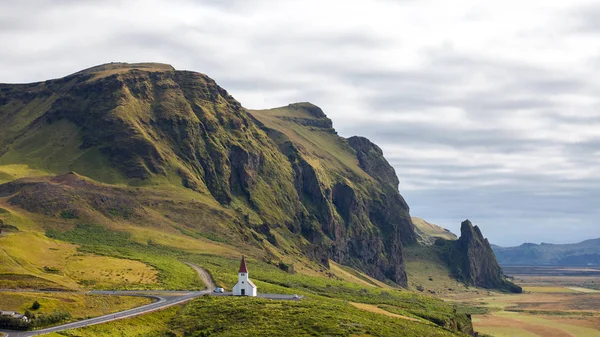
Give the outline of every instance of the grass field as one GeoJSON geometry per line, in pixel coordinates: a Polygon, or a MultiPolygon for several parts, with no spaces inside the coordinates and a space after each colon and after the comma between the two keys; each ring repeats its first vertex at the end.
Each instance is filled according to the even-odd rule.
{"type": "Polygon", "coordinates": [[[8,151],[0,156],[0,182],[5,182],[24,177],[39,176],[76,171],[96,180],[112,183],[126,183],[121,173],[111,166],[107,159],[101,155],[97,148],[89,148],[83,151],[81,147],[81,133],[76,125],[65,120],[61,120],[55,123],[47,124],[29,130],[16,142],[9,147],[8,151]]]}
{"type": "Polygon", "coordinates": [[[567,289],[578,292],[591,293],[600,293],[600,291],[595,289],[591,289],[580,287],[567,287],[567,289]]]}
{"type": "Polygon", "coordinates": [[[579,291],[566,287],[561,287],[555,286],[557,287],[549,286],[526,286],[522,288],[524,292],[537,293],[575,293],[579,291]]]}
{"type": "Polygon", "coordinates": [[[401,331],[403,336],[467,336],[440,329],[431,323],[395,317],[391,315],[372,312],[357,308],[347,302],[331,299],[308,299],[300,301],[276,301],[261,299],[222,297],[202,297],[183,307],[178,307],[131,319],[50,335],[54,337],[61,336],[95,337],[100,336],[227,336],[395,336],[401,331]]]}
{"type": "Polygon", "coordinates": [[[453,300],[481,306],[488,308],[488,313],[473,316],[473,324],[476,331],[495,336],[510,336],[571,337],[575,336],[590,337],[600,336],[600,295],[593,290],[581,287],[572,287],[568,285],[600,282],[600,277],[591,280],[589,276],[570,276],[566,278],[559,275],[554,278],[550,275],[541,276],[521,275],[514,275],[524,290],[524,294],[500,294],[494,293],[489,296],[481,296],[466,293],[450,296],[453,300]]]}
{"type": "Polygon", "coordinates": [[[153,302],[153,300],[141,297],[123,296],[110,296],[90,295],[69,293],[27,292],[0,292],[0,309],[17,311],[22,313],[30,309],[35,300],[41,305],[40,309],[33,311],[35,314],[44,313],[51,313],[55,311],[66,312],[70,313],[73,320],[88,318],[125,310],[153,302]]]}
{"type": "Polygon", "coordinates": [[[12,275],[17,274],[34,276],[51,282],[65,288],[74,289],[93,286],[97,288],[117,288],[132,284],[150,285],[157,283],[157,271],[153,268],[142,262],[105,256],[100,256],[78,251],[77,246],[72,244],[47,238],[39,233],[30,232],[6,235],[0,238],[0,259],[3,263],[0,267],[0,285],[8,286],[8,281],[2,275],[12,275]]]}
{"type": "Polygon", "coordinates": [[[357,158],[352,155],[353,151],[347,143],[339,138],[336,134],[325,128],[315,127],[308,128],[298,124],[293,119],[318,119],[301,109],[284,107],[266,110],[250,110],[251,114],[258,119],[268,127],[281,132],[296,144],[299,144],[300,150],[306,158],[319,174],[320,180],[326,184],[330,183],[328,175],[325,171],[340,172],[351,172],[357,176],[366,179],[372,179],[359,167],[357,158]],[[327,157],[327,161],[322,159],[327,157]]]}
{"type": "Polygon", "coordinates": [[[175,315],[179,312],[180,307],[172,307],[167,309],[150,313],[148,314],[131,318],[88,327],[74,330],[68,330],[58,333],[53,333],[45,335],[47,337],[62,337],[66,336],[75,337],[109,337],[118,336],[122,337],[163,336],[169,331],[168,326],[168,322],[173,319],[175,315]]]}
{"type": "MultiPolygon", "coordinates": [[[[467,320],[465,315],[456,313],[456,307],[435,298],[421,295],[405,290],[374,286],[363,280],[360,273],[348,271],[344,273],[359,275],[346,279],[334,276],[330,278],[287,273],[275,266],[258,260],[247,259],[250,276],[261,292],[301,294],[307,297],[300,301],[278,301],[244,298],[201,298],[183,307],[175,315],[172,308],[165,313],[154,313],[141,317],[63,333],[67,336],[108,336],[112,334],[127,336],[203,336],[254,336],[258,335],[287,336],[329,335],[334,336],[394,336],[399,331],[403,331],[405,336],[466,336],[457,332],[453,322],[467,320]],[[147,321],[153,332],[136,325],[147,321]]],[[[230,289],[237,279],[234,271],[239,267],[239,260],[220,256],[191,254],[184,257],[189,261],[199,264],[209,271],[218,285],[230,289]]],[[[471,329],[468,320],[462,328],[471,329]]],[[[346,267],[337,266],[341,271],[346,267]]]]}
{"type": "Polygon", "coordinates": [[[448,266],[440,259],[436,252],[431,249],[418,245],[406,246],[404,252],[406,269],[411,289],[422,289],[423,292],[438,296],[445,296],[453,294],[470,293],[475,295],[488,293],[488,291],[483,289],[468,286],[459,282],[452,277],[452,273],[448,266]]]}
{"type": "Polygon", "coordinates": [[[34,176],[40,176],[49,175],[45,171],[34,169],[25,164],[7,164],[5,165],[0,165],[0,184],[15,180],[20,178],[34,176]]]}
{"type": "MultiPolygon", "coordinates": [[[[573,321],[565,321],[552,315],[531,315],[513,312],[499,312],[477,318],[474,324],[477,331],[495,336],[511,333],[515,336],[535,336],[554,337],[571,336],[594,337],[600,336],[600,329],[581,326],[581,322],[573,321]]],[[[591,317],[590,321],[597,321],[591,317]]]]}
{"type": "Polygon", "coordinates": [[[365,274],[351,268],[338,264],[333,261],[330,261],[330,269],[331,273],[345,281],[359,284],[371,287],[379,287],[385,289],[393,289],[393,287],[387,284],[373,278],[365,274]]]}

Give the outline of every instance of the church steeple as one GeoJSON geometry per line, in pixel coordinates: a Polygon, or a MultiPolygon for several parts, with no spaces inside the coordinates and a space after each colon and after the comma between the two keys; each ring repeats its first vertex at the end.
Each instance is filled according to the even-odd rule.
{"type": "Polygon", "coordinates": [[[242,257],[238,273],[238,282],[233,288],[233,296],[257,296],[257,288],[255,284],[249,279],[247,266],[244,255],[242,257]]]}
{"type": "Polygon", "coordinates": [[[246,264],[244,255],[242,258],[239,270],[238,274],[239,273],[248,273],[246,264]]]}

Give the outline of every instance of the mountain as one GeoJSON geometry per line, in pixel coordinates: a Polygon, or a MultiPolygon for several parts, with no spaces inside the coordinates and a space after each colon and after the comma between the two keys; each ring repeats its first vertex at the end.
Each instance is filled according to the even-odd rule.
{"type": "MultiPolygon", "coordinates": [[[[364,137],[339,137],[327,115],[317,106],[304,102],[266,110],[247,110],[207,75],[155,63],[111,63],[87,69],[63,78],[28,84],[0,84],[0,289],[35,289],[83,291],[94,289],[201,289],[205,287],[185,261],[196,263],[208,271],[218,286],[230,289],[237,280],[235,276],[240,256],[245,255],[260,292],[302,294],[312,299],[297,304],[305,309],[336,308],[332,328],[343,326],[348,314],[364,328],[348,325],[348,334],[365,334],[369,331],[388,331],[389,336],[400,329],[410,336],[447,336],[473,334],[469,310],[414,291],[452,291],[458,279],[466,285],[518,292],[518,288],[505,280],[488,243],[478,228],[465,221],[459,239],[447,230],[410,216],[409,207],[398,190],[399,178],[379,147],[364,137]],[[369,311],[383,304],[388,312],[409,319],[378,323],[390,319],[369,311]]],[[[277,309],[264,307],[267,316],[277,309]]]]}
{"type": "Polygon", "coordinates": [[[428,222],[420,218],[412,216],[412,221],[415,227],[415,232],[419,243],[425,245],[433,245],[438,238],[442,238],[448,240],[458,240],[457,236],[449,230],[437,225],[428,222]]]}
{"type": "Polygon", "coordinates": [[[575,266],[586,266],[591,265],[595,266],[600,265],[600,239],[590,239],[579,243],[571,244],[558,244],[540,243],[542,244],[525,243],[516,247],[502,247],[494,245],[492,247],[500,264],[513,265],[552,265],[575,266]]]}
{"type": "MultiPolygon", "coordinates": [[[[368,284],[392,284],[408,287],[405,259],[407,249],[422,252],[469,285],[508,290],[489,246],[477,228],[464,231],[460,239],[440,227],[410,218],[408,205],[398,191],[399,179],[380,148],[364,137],[341,138],[324,112],[312,103],[296,103],[268,110],[247,110],[208,76],[191,71],[178,71],[168,65],[152,63],[129,64],[113,63],[87,69],[62,78],[29,84],[0,84],[0,218],[3,222],[0,287],[27,286],[76,289],[96,287],[145,288],[193,288],[199,286],[194,274],[179,261],[191,253],[234,257],[244,254],[289,272],[322,277],[350,277],[337,264],[351,268],[369,278],[368,284]],[[444,239],[455,240],[439,246],[430,244],[444,239]],[[37,248],[33,250],[18,249],[25,244],[37,248]]],[[[427,273],[419,268],[412,275],[427,273]]]]}
{"type": "MultiPolygon", "coordinates": [[[[249,111],[205,74],[177,70],[168,65],[150,63],[136,64],[113,63],[91,68],[63,78],[30,84],[0,84],[0,183],[0,195],[7,200],[7,208],[16,207],[32,214],[50,219],[42,229],[60,232],[72,228],[72,222],[106,225],[115,230],[139,232],[139,226],[175,237],[209,238],[239,246],[258,255],[265,251],[269,259],[302,263],[313,269],[329,268],[329,260],[358,268],[380,280],[388,280],[403,286],[407,285],[403,259],[403,245],[417,242],[408,206],[398,191],[398,178],[378,147],[363,137],[340,138],[321,109],[309,103],[299,103],[271,110],[249,111]]],[[[166,241],[159,236],[151,242],[166,241]]]]}
{"type": "Polygon", "coordinates": [[[450,241],[442,239],[437,240],[435,245],[443,247],[444,251],[443,255],[449,265],[458,279],[468,284],[484,288],[499,289],[511,292],[519,293],[523,290],[518,286],[506,280],[500,267],[497,261],[491,246],[486,238],[484,238],[478,226],[473,226],[469,220],[466,220],[461,223],[461,235],[459,239],[455,241],[450,241]]]}
{"type": "Polygon", "coordinates": [[[419,244],[408,245],[405,249],[405,258],[408,274],[412,286],[423,291],[427,290],[432,293],[444,293],[453,292],[457,280],[465,285],[516,293],[523,292],[520,287],[507,280],[495,256],[491,246],[478,227],[473,225],[468,219],[461,223],[461,234],[459,238],[448,230],[436,225],[432,225],[421,219],[412,217],[418,237],[419,244]]]}
{"type": "Polygon", "coordinates": [[[398,179],[394,170],[385,159],[380,148],[364,137],[352,137],[346,140],[336,135],[331,122],[319,108],[309,103],[299,103],[280,108],[250,112],[287,158],[294,172],[294,185],[299,199],[309,215],[309,223],[301,230],[302,234],[312,242],[320,242],[326,245],[330,257],[339,262],[355,266],[380,279],[386,277],[399,284],[406,285],[402,248],[403,244],[415,243],[416,239],[407,204],[398,192],[398,179]]]}

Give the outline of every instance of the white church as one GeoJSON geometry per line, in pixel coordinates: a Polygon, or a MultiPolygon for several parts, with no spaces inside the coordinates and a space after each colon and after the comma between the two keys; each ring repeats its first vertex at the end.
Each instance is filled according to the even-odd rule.
{"type": "Polygon", "coordinates": [[[242,258],[238,274],[238,282],[233,288],[233,295],[236,296],[253,296],[253,297],[257,296],[257,288],[255,284],[249,279],[248,274],[247,268],[244,256],[242,258]]]}

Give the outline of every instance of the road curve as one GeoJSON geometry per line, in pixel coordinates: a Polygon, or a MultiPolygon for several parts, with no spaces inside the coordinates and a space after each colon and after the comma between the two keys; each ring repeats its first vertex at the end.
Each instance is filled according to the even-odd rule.
{"type": "Polygon", "coordinates": [[[206,271],[200,267],[190,263],[185,263],[194,269],[202,280],[207,285],[207,290],[201,291],[91,291],[87,294],[104,295],[131,296],[140,296],[158,299],[156,302],[135,308],[115,313],[84,320],[69,323],[53,327],[31,331],[18,331],[0,330],[0,334],[4,333],[4,337],[27,337],[89,326],[126,318],[148,313],[186,302],[203,295],[210,294],[214,287],[214,282],[206,271]]]}
{"type": "MultiPolygon", "coordinates": [[[[199,266],[186,262],[186,264],[193,268],[206,285],[207,290],[199,291],[91,291],[86,294],[102,295],[131,296],[140,296],[158,299],[156,302],[135,308],[115,313],[84,320],[69,323],[53,327],[32,331],[18,331],[0,330],[0,337],[3,332],[5,337],[28,337],[84,327],[113,321],[148,313],[186,302],[203,295],[208,294],[219,296],[231,296],[232,293],[223,293],[217,294],[212,292],[216,286],[209,273],[199,266]]],[[[293,295],[267,294],[258,293],[258,297],[279,300],[294,300],[293,295]]]]}
{"type": "MultiPolygon", "coordinates": [[[[131,296],[139,296],[152,297],[158,299],[156,302],[135,308],[116,313],[79,321],[73,322],[58,326],[32,331],[24,331],[20,332],[14,331],[1,331],[8,337],[28,337],[66,330],[80,328],[135,316],[148,313],[182,303],[186,302],[204,294],[209,293],[208,291],[192,292],[188,292],[183,294],[173,295],[169,294],[161,295],[157,295],[156,292],[149,292],[146,294],[139,292],[134,293],[130,292],[112,291],[110,295],[131,296]]],[[[105,292],[89,292],[92,294],[102,294],[105,292]]]]}

